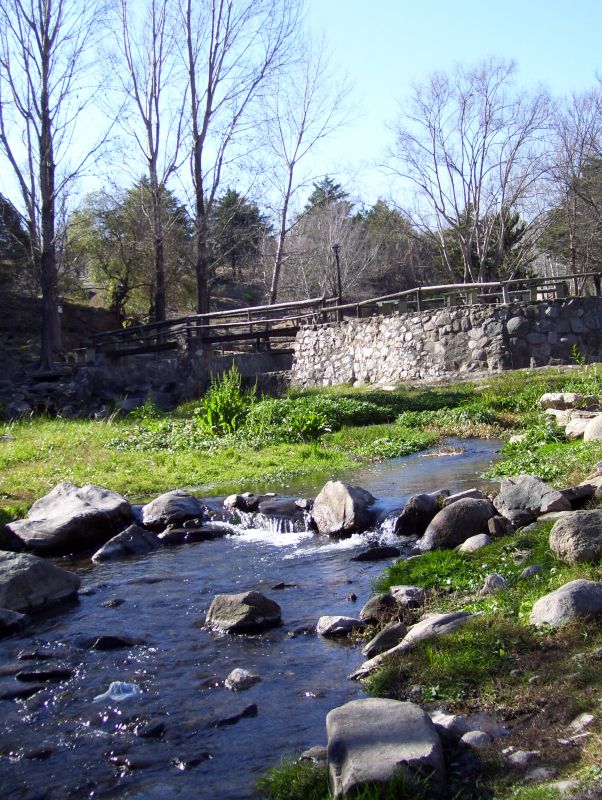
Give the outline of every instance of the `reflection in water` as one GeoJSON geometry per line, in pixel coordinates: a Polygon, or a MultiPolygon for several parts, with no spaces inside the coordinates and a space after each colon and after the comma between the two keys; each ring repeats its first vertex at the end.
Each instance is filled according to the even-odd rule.
{"type": "MultiPolygon", "coordinates": [[[[71,565],[83,575],[84,592],[78,604],[46,613],[23,635],[0,642],[0,696],[27,685],[14,680],[17,669],[63,665],[72,670],[72,677],[57,683],[46,682],[29,698],[0,700],[0,785],[11,800],[42,798],[231,798],[252,798],[254,779],[282,756],[325,742],[324,718],[329,709],[362,695],[360,686],[345,677],[363,661],[359,647],[321,639],[310,633],[321,614],[356,614],[370,595],[370,581],[384,569],[384,563],[351,562],[351,553],[371,539],[400,543],[383,524],[377,531],[336,541],[272,521],[258,528],[256,520],[252,529],[241,523],[224,539],[162,550],[143,558],[116,563],[71,565]],[[282,605],[283,626],[260,636],[240,637],[217,635],[202,628],[202,620],[215,593],[261,590],[282,605]],[[263,681],[243,693],[225,690],[223,681],[235,666],[258,672],[263,681]],[[116,680],[137,685],[142,693],[125,702],[92,702],[116,680]],[[130,637],[142,643],[109,652],[90,649],[90,640],[104,634],[130,637]],[[216,727],[216,723],[239,713],[254,702],[259,713],[232,726],[216,727]],[[51,656],[50,660],[17,660],[22,650],[51,656]]],[[[370,490],[378,499],[380,518],[401,507],[410,494],[446,487],[459,490],[468,487],[491,461],[498,442],[464,441],[462,454],[426,458],[418,456],[374,464],[337,477],[370,490]]],[[[283,486],[243,487],[313,497],[323,481],[317,485],[306,480],[283,486]]]]}

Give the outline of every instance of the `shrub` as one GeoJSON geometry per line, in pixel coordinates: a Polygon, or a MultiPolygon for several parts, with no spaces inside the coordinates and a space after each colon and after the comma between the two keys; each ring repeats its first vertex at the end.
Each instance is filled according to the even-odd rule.
{"type": "Polygon", "coordinates": [[[219,377],[212,377],[210,386],[196,412],[197,421],[201,428],[216,435],[222,435],[235,432],[242,426],[251,407],[255,401],[255,390],[243,391],[242,386],[242,378],[234,363],[230,369],[219,377]]]}

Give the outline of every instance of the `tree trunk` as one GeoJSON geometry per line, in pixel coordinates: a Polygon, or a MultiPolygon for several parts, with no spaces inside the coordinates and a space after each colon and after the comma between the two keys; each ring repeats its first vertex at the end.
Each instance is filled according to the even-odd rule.
{"type": "Polygon", "coordinates": [[[208,223],[204,208],[200,213],[197,206],[197,215],[195,235],[195,266],[197,297],[197,314],[209,313],[210,308],[210,302],[208,284],[209,265],[208,242],[208,223]]]}
{"type": "Polygon", "coordinates": [[[293,171],[294,165],[290,165],[289,170],[288,181],[284,199],[281,217],[281,221],[278,238],[277,250],[275,258],[271,285],[269,299],[269,304],[275,304],[277,297],[280,274],[284,257],[284,248],[287,226],[288,208],[292,189],[293,171]]]}
{"type": "Polygon", "coordinates": [[[58,305],[58,273],[56,261],[55,232],[55,170],[52,135],[52,120],[49,105],[48,78],[49,56],[42,61],[42,89],[40,101],[40,115],[41,123],[39,139],[40,172],[41,228],[41,250],[39,263],[42,294],[42,315],[40,371],[52,371],[54,364],[54,360],[61,347],[60,319],[58,305]]]}

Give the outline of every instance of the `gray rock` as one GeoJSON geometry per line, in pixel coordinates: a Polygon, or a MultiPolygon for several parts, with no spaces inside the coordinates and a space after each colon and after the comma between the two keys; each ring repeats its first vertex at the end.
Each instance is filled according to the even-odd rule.
{"type": "Polygon", "coordinates": [[[373,521],[373,514],[369,507],[374,503],[374,498],[367,490],[337,481],[328,481],[316,498],[312,509],[311,516],[319,532],[329,534],[348,534],[365,530],[373,521]]]}
{"type": "Polygon", "coordinates": [[[159,496],[142,508],[142,521],[145,526],[155,529],[165,528],[168,524],[179,523],[192,518],[203,518],[205,509],[201,502],[196,498],[182,490],[173,490],[159,496]]]}
{"type": "Polygon", "coordinates": [[[328,763],[330,787],[335,800],[344,796],[355,796],[366,784],[373,783],[385,784],[400,772],[406,772],[409,782],[414,778],[421,781],[428,775],[434,791],[443,785],[445,773],[442,745],[434,725],[426,713],[413,703],[382,699],[372,698],[352,701],[329,712],[326,719],[328,743],[328,763]]]}
{"type": "Polygon", "coordinates": [[[498,512],[512,521],[518,520],[520,525],[524,525],[535,520],[541,514],[556,511],[571,510],[570,502],[558,491],[535,476],[529,475],[521,475],[507,478],[501,481],[500,491],[493,502],[498,512]]]}
{"type": "Polygon", "coordinates": [[[505,578],[501,575],[497,573],[492,573],[486,576],[483,586],[480,589],[478,593],[481,596],[507,590],[508,588],[508,584],[505,578]]]}
{"type": "Polygon", "coordinates": [[[351,560],[358,562],[375,561],[393,558],[398,558],[401,554],[401,550],[398,548],[393,546],[375,545],[353,557],[351,560]]]}
{"type": "Polygon", "coordinates": [[[589,422],[589,419],[577,418],[573,418],[565,425],[565,434],[569,439],[576,440],[584,437],[585,430],[589,422]]]}
{"type": "Polygon", "coordinates": [[[596,397],[573,392],[562,392],[558,393],[546,393],[539,399],[539,405],[541,409],[548,409],[550,408],[563,410],[566,409],[589,409],[597,406],[598,401],[596,397]]]}
{"type": "Polygon", "coordinates": [[[583,437],[584,441],[602,441],[602,414],[600,414],[590,420],[584,430],[583,437]]]}
{"type": "Polygon", "coordinates": [[[92,555],[92,561],[97,562],[102,562],[121,559],[126,557],[144,555],[160,547],[160,543],[157,536],[143,529],[136,525],[131,525],[127,529],[111,539],[107,542],[97,551],[92,555]]]}
{"type": "Polygon", "coordinates": [[[467,553],[472,553],[490,544],[492,540],[489,535],[483,533],[470,537],[457,548],[458,552],[467,553]]]}
{"type": "Polygon", "coordinates": [[[434,724],[438,727],[449,733],[456,738],[460,738],[472,729],[467,719],[461,715],[449,714],[441,710],[435,710],[429,714],[434,724]]]}
{"type": "Polygon", "coordinates": [[[461,736],[461,741],[465,744],[470,746],[470,747],[478,749],[486,747],[490,745],[492,741],[492,737],[488,734],[482,731],[476,730],[471,730],[461,736]]]}
{"type": "Polygon", "coordinates": [[[362,654],[369,659],[397,645],[403,639],[407,632],[407,627],[404,623],[398,622],[390,622],[366,644],[362,650],[362,654]]]}
{"type": "Polygon", "coordinates": [[[426,551],[438,548],[452,548],[461,544],[470,537],[488,530],[488,520],[496,514],[495,510],[490,501],[482,499],[466,498],[458,501],[438,512],[417,544],[417,548],[422,551],[426,551]]]}
{"type": "Polygon", "coordinates": [[[318,634],[327,638],[346,636],[355,631],[360,631],[364,628],[365,623],[356,618],[339,615],[326,615],[320,617],[317,624],[316,630],[318,634]]]}
{"type": "Polygon", "coordinates": [[[540,565],[531,565],[522,570],[519,576],[519,579],[527,579],[535,576],[542,573],[543,567],[540,565]]]}
{"type": "Polygon", "coordinates": [[[10,609],[4,608],[0,608],[0,637],[6,636],[23,629],[25,627],[31,622],[30,618],[26,615],[10,609]]]}
{"type": "Polygon", "coordinates": [[[232,691],[242,691],[250,688],[261,681],[261,677],[251,671],[240,668],[236,668],[231,671],[225,680],[224,685],[226,688],[232,691]]]}
{"type": "Polygon", "coordinates": [[[298,760],[301,762],[311,762],[323,766],[327,766],[327,748],[318,744],[302,752],[298,760]]]}
{"type": "Polygon", "coordinates": [[[562,626],[574,619],[581,616],[602,612],[602,583],[583,579],[578,579],[565,584],[558,589],[542,597],[534,604],[530,617],[531,624],[540,627],[547,624],[556,627],[562,626]]]}
{"type": "Polygon", "coordinates": [[[281,624],[281,608],[276,602],[255,591],[236,594],[221,594],[214,597],[207,614],[205,624],[209,627],[230,633],[255,633],[281,624]]]}
{"type": "Polygon", "coordinates": [[[27,547],[39,551],[77,551],[105,541],[118,532],[133,519],[133,512],[129,503],[117,493],[92,485],[80,487],[65,482],[59,484],[48,494],[33,504],[26,519],[9,523],[7,527],[23,541],[27,547]]]}
{"type": "Polygon", "coordinates": [[[8,526],[4,525],[0,527],[0,550],[16,552],[21,552],[24,548],[24,543],[16,534],[12,532],[8,526]]]}
{"type": "Polygon", "coordinates": [[[398,602],[394,596],[387,592],[373,595],[360,610],[359,617],[363,622],[370,623],[377,623],[389,619],[398,612],[399,608],[398,602]]]}
{"type": "Polygon", "coordinates": [[[473,615],[468,612],[461,611],[441,614],[430,614],[409,629],[407,634],[399,644],[384,652],[379,654],[365,662],[349,676],[353,679],[360,679],[370,674],[380,667],[386,660],[392,656],[403,653],[415,646],[418,642],[448,633],[457,629],[467,622],[473,615]]]}
{"type": "Polygon", "coordinates": [[[75,596],[82,580],[76,575],[36,556],[29,554],[0,551],[0,607],[23,613],[39,610],[75,596]]]}
{"type": "Polygon", "coordinates": [[[602,509],[574,511],[570,516],[557,520],[550,533],[549,545],[551,550],[560,561],[569,564],[592,562],[598,562],[602,557],[602,509]]]}
{"type": "Polygon", "coordinates": [[[425,598],[425,591],[423,587],[410,586],[406,585],[395,585],[390,587],[389,592],[395,599],[400,608],[417,608],[424,604],[425,598]]]}
{"type": "Polygon", "coordinates": [[[515,528],[511,521],[505,517],[497,515],[488,520],[488,530],[490,535],[495,538],[513,534],[515,532],[515,528]]]}
{"type": "Polygon", "coordinates": [[[453,504],[459,500],[467,498],[482,499],[486,499],[483,493],[477,488],[473,488],[466,490],[453,494],[449,496],[443,500],[443,507],[453,504]]]}
{"type": "Polygon", "coordinates": [[[440,509],[443,499],[442,495],[424,493],[411,496],[407,501],[402,511],[395,522],[394,533],[406,536],[422,536],[431,521],[440,509]]]}
{"type": "Polygon", "coordinates": [[[525,769],[541,758],[541,754],[540,751],[534,751],[516,750],[509,754],[507,758],[507,762],[517,769],[525,769]]]}

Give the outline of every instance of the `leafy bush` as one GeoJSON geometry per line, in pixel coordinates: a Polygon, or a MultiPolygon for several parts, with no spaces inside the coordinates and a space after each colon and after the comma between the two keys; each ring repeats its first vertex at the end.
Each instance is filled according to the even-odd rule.
{"type": "Polygon", "coordinates": [[[255,390],[249,391],[242,391],[242,378],[234,363],[230,369],[219,377],[212,377],[210,387],[202,399],[201,404],[196,411],[197,421],[201,428],[216,435],[221,435],[232,433],[242,427],[249,411],[255,400],[255,390]]]}
{"type": "Polygon", "coordinates": [[[400,425],[406,427],[423,427],[449,425],[461,425],[466,423],[494,425],[499,423],[499,417],[481,403],[475,402],[452,408],[444,408],[435,410],[407,411],[399,415],[396,421],[400,425]]]}

